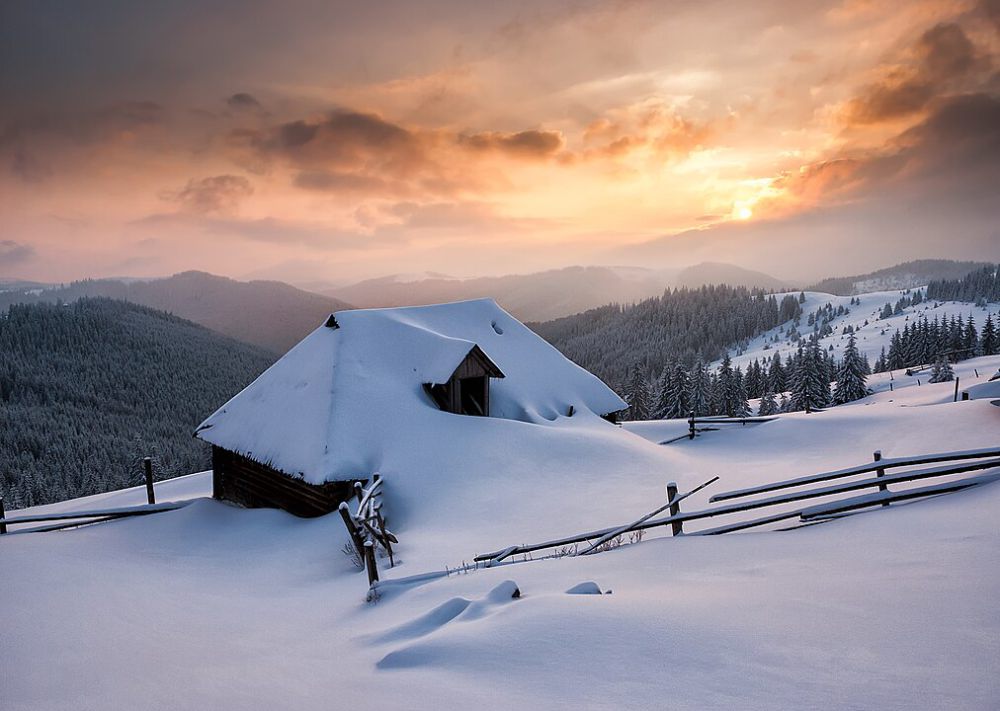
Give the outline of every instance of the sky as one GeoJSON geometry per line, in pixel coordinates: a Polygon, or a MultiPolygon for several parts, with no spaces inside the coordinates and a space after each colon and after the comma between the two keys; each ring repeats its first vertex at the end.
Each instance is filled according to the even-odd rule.
{"type": "Polygon", "coordinates": [[[581,264],[674,268],[703,261],[732,262],[794,280],[861,271],[921,257],[1000,260],[1000,0],[802,1],[552,2],[350,2],[233,0],[156,2],[11,0],[0,6],[0,277],[56,281],[105,276],[151,277],[195,268],[239,278],[275,278],[302,284],[347,282],[391,273],[504,274],[581,264]]]}

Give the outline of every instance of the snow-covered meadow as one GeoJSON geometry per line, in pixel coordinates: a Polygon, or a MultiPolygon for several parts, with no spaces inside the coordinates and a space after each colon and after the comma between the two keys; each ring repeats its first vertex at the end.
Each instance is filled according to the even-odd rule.
{"type": "MultiPolygon", "coordinates": [[[[397,708],[782,708],[991,709],[1000,700],[1000,483],[787,532],[761,530],[716,537],[669,537],[669,530],[650,531],[641,543],[592,556],[515,561],[489,569],[452,572],[479,553],[626,522],[664,503],[664,484],[676,480],[683,491],[717,474],[720,482],[683,503],[684,511],[704,507],[714,492],[864,463],[877,448],[887,457],[1000,445],[1000,381],[985,382],[1000,365],[999,356],[958,363],[956,373],[975,399],[954,403],[952,383],[931,384],[896,374],[892,392],[875,376],[874,396],[822,412],[785,414],[769,424],[723,429],[666,446],[655,443],[687,428],[683,421],[632,423],[620,429],[594,417],[558,417],[546,424],[453,416],[453,447],[389,446],[385,457],[386,515],[400,539],[397,568],[384,568],[379,601],[365,603],[366,579],[341,550],[348,536],[338,515],[306,520],[275,510],[244,510],[210,499],[210,473],[157,483],[158,501],[194,499],[180,510],[60,532],[8,535],[0,539],[3,671],[0,695],[4,709],[150,709],[397,708]],[[571,594],[566,591],[590,581],[607,594],[571,594]]],[[[57,512],[144,503],[144,489],[135,489],[44,507],[57,512]]]]}

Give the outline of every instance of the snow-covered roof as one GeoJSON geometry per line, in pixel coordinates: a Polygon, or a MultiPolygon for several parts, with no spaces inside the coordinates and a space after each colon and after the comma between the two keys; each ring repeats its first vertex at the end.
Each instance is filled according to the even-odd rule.
{"type": "Polygon", "coordinates": [[[608,414],[627,405],[597,377],[576,365],[488,298],[430,306],[340,311],[334,315],[338,327],[320,326],[199,426],[196,435],[203,440],[241,454],[312,483],[354,478],[377,470],[387,448],[429,446],[449,439],[456,419],[466,417],[440,411],[422,387],[427,383],[445,383],[473,348],[477,345],[506,377],[490,381],[490,416],[540,424],[566,417],[570,407],[580,416],[608,414]]]}

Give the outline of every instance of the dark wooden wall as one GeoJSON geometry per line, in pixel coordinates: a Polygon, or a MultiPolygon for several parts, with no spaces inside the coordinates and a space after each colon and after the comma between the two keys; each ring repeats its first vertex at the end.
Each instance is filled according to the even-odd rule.
{"type": "Polygon", "coordinates": [[[321,485],[310,484],[223,448],[213,445],[213,494],[214,498],[233,502],[249,508],[267,507],[284,509],[297,516],[308,517],[320,516],[335,510],[341,502],[353,497],[353,482],[331,482],[321,485]]]}

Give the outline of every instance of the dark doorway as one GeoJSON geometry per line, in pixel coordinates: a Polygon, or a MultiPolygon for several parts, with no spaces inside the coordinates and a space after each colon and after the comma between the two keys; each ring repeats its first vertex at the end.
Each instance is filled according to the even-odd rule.
{"type": "Polygon", "coordinates": [[[475,377],[461,378],[459,382],[461,401],[460,410],[461,414],[481,416],[488,416],[488,377],[484,376],[475,377]]]}

